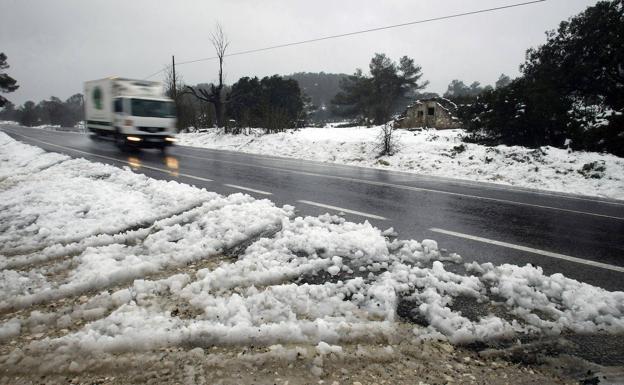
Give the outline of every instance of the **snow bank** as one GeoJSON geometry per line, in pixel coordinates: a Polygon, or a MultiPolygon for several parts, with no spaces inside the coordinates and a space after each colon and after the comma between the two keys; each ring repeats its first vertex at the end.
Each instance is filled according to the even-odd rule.
{"type": "Polygon", "coordinates": [[[268,135],[260,135],[259,131],[252,131],[254,135],[227,135],[216,129],[212,129],[199,133],[178,134],[179,144],[191,146],[255,153],[393,170],[412,172],[420,174],[503,184],[545,190],[618,199],[624,199],[624,159],[612,155],[586,152],[572,152],[551,147],[532,149],[516,146],[503,146],[489,147],[460,141],[464,130],[430,130],[416,131],[396,130],[395,136],[401,147],[395,155],[378,158],[377,140],[379,127],[369,127],[333,128],[306,128],[268,135]],[[601,171],[588,173],[587,168],[598,164],[601,171]]]}
{"type": "Polygon", "coordinates": [[[406,318],[414,321],[412,340],[441,339],[459,344],[496,339],[511,339],[523,335],[557,335],[563,333],[624,333],[624,292],[610,292],[557,275],[545,276],[540,268],[530,266],[461,264],[461,256],[441,251],[435,240],[396,240],[392,229],[381,231],[367,222],[356,224],[337,216],[294,217],[292,206],[277,207],[267,200],[258,200],[243,194],[224,196],[181,184],[158,181],[123,170],[79,159],[57,158],[1,135],[0,140],[0,164],[5,177],[0,188],[2,256],[0,275],[0,340],[11,341],[26,333],[37,335],[24,349],[18,348],[0,359],[11,364],[38,354],[49,354],[49,370],[81,370],[85,364],[80,358],[100,353],[138,352],[174,346],[203,347],[218,345],[240,345],[311,344],[317,353],[312,370],[321,374],[324,359],[342,354],[341,344],[365,341],[369,343],[390,341],[406,318]],[[482,310],[473,314],[460,304],[464,301],[482,310]],[[47,167],[42,167],[37,159],[50,158],[47,167]]]}

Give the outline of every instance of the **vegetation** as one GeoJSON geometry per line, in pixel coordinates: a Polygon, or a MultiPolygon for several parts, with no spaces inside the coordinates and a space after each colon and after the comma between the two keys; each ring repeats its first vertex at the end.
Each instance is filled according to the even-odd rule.
{"type": "Polygon", "coordinates": [[[415,64],[413,59],[404,56],[396,63],[385,55],[377,53],[372,59],[369,65],[370,75],[365,75],[361,69],[357,69],[354,74],[343,80],[340,85],[341,90],[332,101],[338,114],[356,119],[366,124],[374,124],[383,125],[379,135],[379,155],[392,155],[396,150],[396,145],[393,133],[394,129],[390,119],[392,115],[404,107],[405,101],[417,91],[427,86],[428,82],[418,83],[422,76],[421,67],[415,64]]]}
{"type": "Polygon", "coordinates": [[[472,105],[467,107],[462,113],[467,129],[471,132],[470,140],[491,144],[499,143],[534,147],[548,145],[562,147],[569,143],[572,148],[596,151],[607,151],[624,157],[624,73],[621,66],[624,61],[624,50],[621,45],[624,40],[624,0],[609,1],[601,1],[575,17],[561,23],[557,31],[548,32],[546,44],[527,52],[526,62],[521,66],[522,76],[505,86],[483,92],[472,105]]]}
{"type": "Polygon", "coordinates": [[[296,126],[304,117],[304,99],[298,84],[294,79],[287,79],[275,75],[270,77],[258,78],[243,77],[233,84],[228,99],[228,114],[234,121],[236,127],[264,127],[268,133],[282,131],[296,126]]]}
{"type": "Polygon", "coordinates": [[[455,79],[448,86],[447,90],[442,96],[452,101],[457,104],[466,104],[473,103],[479,95],[481,95],[484,91],[488,91],[492,89],[490,85],[484,87],[477,81],[473,82],[469,87],[462,81],[455,79]]]}
{"type": "Polygon", "coordinates": [[[20,107],[16,109],[14,104],[9,101],[6,102],[2,111],[0,111],[0,120],[5,120],[16,121],[25,126],[52,125],[58,125],[66,127],[72,127],[84,119],[84,115],[83,98],[82,94],[75,94],[64,101],[54,96],[37,104],[32,101],[27,101],[20,107]]]}
{"type": "Polygon", "coordinates": [[[375,54],[369,65],[370,75],[365,75],[361,69],[357,69],[355,73],[341,82],[341,90],[332,101],[338,114],[344,116],[358,119],[366,123],[382,124],[387,123],[393,113],[400,109],[404,100],[415,92],[427,86],[428,82],[418,83],[422,76],[421,67],[415,64],[413,59],[405,56],[396,63],[384,54],[375,54]]]}
{"type": "Polygon", "coordinates": [[[335,120],[339,118],[331,107],[331,101],[340,91],[340,83],[349,76],[345,74],[335,74],[322,72],[318,73],[301,72],[286,76],[286,78],[296,80],[303,94],[307,95],[310,99],[310,107],[311,111],[309,118],[312,122],[322,123],[335,120]]]}
{"type": "MultiPolygon", "coordinates": [[[[4,70],[10,67],[7,63],[7,56],[3,53],[0,52],[0,92],[5,93],[9,93],[14,91],[18,89],[17,81],[4,72],[4,70]]],[[[8,100],[0,94],[0,107],[4,107],[8,100]]]]}

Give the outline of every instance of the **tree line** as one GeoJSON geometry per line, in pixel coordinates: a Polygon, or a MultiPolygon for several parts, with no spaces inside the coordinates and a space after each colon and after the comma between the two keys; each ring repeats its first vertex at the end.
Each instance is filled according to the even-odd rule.
{"type": "Polygon", "coordinates": [[[479,143],[517,145],[533,147],[548,145],[559,147],[569,146],[576,150],[605,151],[624,157],[624,0],[600,1],[569,20],[561,22],[557,30],[548,32],[546,43],[541,46],[527,50],[526,61],[520,66],[522,75],[504,87],[486,90],[474,102],[461,109],[462,118],[470,135],[468,139],[479,143]]]}
{"type": "Polygon", "coordinates": [[[221,127],[228,133],[239,133],[242,129],[247,127],[264,128],[267,133],[279,132],[291,128],[304,125],[309,112],[309,103],[307,97],[301,92],[297,81],[276,75],[261,78],[255,77],[243,77],[230,86],[225,84],[220,90],[213,84],[199,84],[195,86],[186,85],[181,81],[174,87],[172,83],[167,83],[166,94],[173,99],[176,105],[178,121],[178,127],[182,130],[193,128],[197,129],[213,127],[221,127]]]}
{"type": "Polygon", "coordinates": [[[264,128],[267,133],[277,132],[300,125],[304,121],[308,111],[309,99],[302,93],[297,81],[276,75],[261,78],[255,77],[243,77],[229,87],[224,81],[224,60],[230,43],[222,27],[218,23],[210,39],[218,61],[218,69],[217,82],[210,84],[201,84],[194,86],[186,85],[176,73],[173,65],[169,67],[165,75],[166,94],[173,99],[177,107],[178,123],[180,129],[210,127],[223,127],[226,133],[239,133],[243,127],[255,127],[264,128]]]}
{"type": "Polygon", "coordinates": [[[64,127],[73,127],[78,123],[84,120],[84,114],[83,95],[79,93],[70,97],[64,101],[54,96],[47,100],[43,100],[38,103],[29,100],[17,108],[11,101],[6,101],[4,107],[0,112],[0,120],[16,121],[25,126],[54,125],[58,125],[64,127]]]}

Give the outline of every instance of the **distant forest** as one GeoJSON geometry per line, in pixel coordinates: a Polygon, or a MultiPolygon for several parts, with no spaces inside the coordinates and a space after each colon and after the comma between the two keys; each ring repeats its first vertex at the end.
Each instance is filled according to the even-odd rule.
{"type": "Polygon", "coordinates": [[[313,121],[320,122],[337,118],[332,112],[331,103],[332,99],[340,92],[340,81],[349,77],[345,74],[337,74],[321,72],[320,73],[301,72],[290,75],[283,76],[297,81],[302,92],[309,98],[313,106],[313,112],[309,118],[313,121]]]}

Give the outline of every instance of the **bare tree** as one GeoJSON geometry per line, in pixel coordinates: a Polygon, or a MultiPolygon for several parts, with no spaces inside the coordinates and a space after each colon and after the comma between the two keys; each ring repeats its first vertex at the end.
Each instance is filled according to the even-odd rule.
{"type": "Polygon", "coordinates": [[[208,90],[187,86],[186,88],[197,98],[213,105],[215,110],[217,125],[220,127],[225,127],[224,120],[224,111],[225,101],[223,77],[223,70],[224,58],[230,43],[225,34],[221,25],[217,23],[214,31],[211,35],[211,42],[215,50],[219,64],[218,81],[217,85],[212,84],[209,91],[208,90]]]}
{"type": "Polygon", "coordinates": [[[164,80],[165,94],[171,98],[177,103],[179,98],[186,93],[189,93],[185,89],[182,78],[175,70],[175,62],[173,62],[172,65],[167,66],[164,76],[164,80]]]}
{"type": "Polygon", "coordinates": [[[394,128],[392,122],[387,122],[381,126],[380,131],[378,137],[377,145],[377,149],[379,152],[379,156],[389,155],[393,155],[398,149],[398,143],[394,135],[394,128]]]}
{"type": "Polygon", "coordinates": [[[187,87],[185,87],[184,82],[180,74],[175,71],[175,65],[173,62],[171,66],[166,67],[166,70],[163,81],[166,95],[173,99],[176,108],[177,118],[177,126],[178,130],[188,129],[191,125],[196,127],[196,117],[198,108],[196,106],[197,102],[190,94],[187,87]]]}

